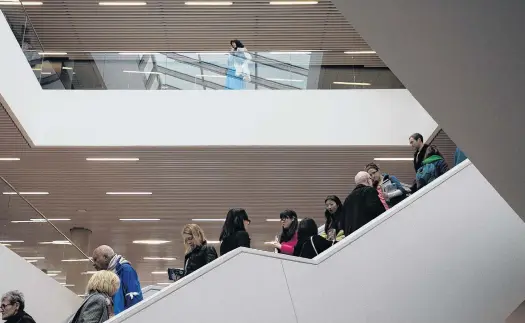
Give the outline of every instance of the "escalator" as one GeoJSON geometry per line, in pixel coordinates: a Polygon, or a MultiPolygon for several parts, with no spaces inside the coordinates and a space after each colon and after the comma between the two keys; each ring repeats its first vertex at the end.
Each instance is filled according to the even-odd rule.
{"type": "Polygon", "coordinates": [[[503,322],[525,298],[525,225],[474,166],[467,160],[331,248],[312,260],[242,248],[229,253],[161,291],[148,299],[108,321],[134,323],[149,321],[174,322],[376,322],[463,322],[503,322]]]}

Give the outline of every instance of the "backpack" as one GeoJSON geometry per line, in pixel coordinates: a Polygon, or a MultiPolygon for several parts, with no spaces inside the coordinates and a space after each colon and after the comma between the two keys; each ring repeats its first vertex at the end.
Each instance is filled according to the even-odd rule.
{"type": "Polygon", "coordinates": [[[434,180],[438,177],[437,175],[436,162],[432,162],[427,164],[426,164],[419,168],[416,174],[416,179],[417,183],[421,183],[421,187],[433,181],[434,180]]]}

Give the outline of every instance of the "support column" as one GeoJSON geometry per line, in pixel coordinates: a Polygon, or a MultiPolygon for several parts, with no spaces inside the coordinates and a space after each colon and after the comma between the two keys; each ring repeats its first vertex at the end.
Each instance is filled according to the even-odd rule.
{"type": "MultiPolygon", "coordinates": [[[[81,274],[89,271],[93,271],[94,269],[91,262],[83,261],[85,262],[71,262],[65,263],[66,277],[66,284],[75,286],[67,286],[73,291],[78,294],[85,294],[87,283],[91,275],[81,274]]],[[[88,229],[75,227],[70,230],[70,238],[76,246],[77,246],[88,255],[91,253],[90,239],[92,231],[88,229]]],[[[67,249],[66,256],[67,254],[67,259],[81,259],[85,258],[74,246],[67,249]]]]}

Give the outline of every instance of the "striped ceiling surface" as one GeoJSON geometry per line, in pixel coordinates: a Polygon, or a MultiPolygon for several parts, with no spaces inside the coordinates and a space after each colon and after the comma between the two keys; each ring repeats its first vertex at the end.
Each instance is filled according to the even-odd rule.
{"type": "MultiPolygon", "coordinates": [[[[64,218],[72,220],[53,223],[67,236],[71,227],[89,228],[92,232],[89,246],[83,246],[88,255],[95,246],[108,243],[131,261],[138,271],[144,285],[166,281],[166,275],[153,275],[153,271],[164,271],[167,266],[182,266],[183,245],[180,233],[182,226],[196,219],[223,219],[228,209],[234,207],[245,207],[253,221],[249,229],[254,249],[270,250],[263,242],[272,240],[280,230],[278,222],[268,222],[267,219],[277,219],[280,211],[288,208],[296,210],[300,217],[313,217],[319,225],[323,223],[324,197],[334,193],[343,200],[353,187],[353,176],[376,157],[411,157],[412,153],[410,146],[388,147],[260,147],[84,148],[30,148],[3,108],[0,111],[0,157],[19,157],[20,161],[0,161],[0,174],[19,191],[46,191],[50,195],[25,197],[49,218],[64,218]],[[86,161],[86,157],[136,157],[140,160],[132,162],[98,162],[86,161]],[[106,196],[109,191],[134,191],[153,192],[146,196],[106,196]],[[134,240],[146,239],[166,240],[171,242],[158,246],[133,245],[134,240]],[[161,220],[152,222],[121,222],[120,218],[156,218],[161,220]],[[177,257],[174,261],[144,260],[144,257],[177,257]]],[[[67,271],[61,259],[82,257],[72,246],[38,244],[42,242],[64,239],[50,225],[39,223],[11,223],[40,217],[18,196],[0,195],[0,240],[24,240],[10,247],[22,256],[42,256],[47,259],[34,262],[38,267],[49,270],[67,271]]],[[[384,171],[395,175],[405,182],[411,182],[414,172],[411,161],[386,162],[379,162],[384,171]]],[[[222,222],[200,222],[210,240],[218,240],[222,222]]],[[[452,147],[448,138],[439,143],[452,147]]],[[[2,191],[11,191],[3,183],[2,191]]],[[[81,293],[84,287],[79,286],[75,291],[81,293]]]]}
{"type": "MultiPolygon", "coordinates": [[[[222,51],[229,50],[229,40],[240,39],[250,51],[309,51],[322,50],[327,51],[323,64],[330,65],[359,65],[377,67],[385,66],[376,54],[347,55],[343,51],[354,51],[371,50],[367,44],[338,10],[331,1],[321,0],[316,4],[306,5],[271,5],[270,1],[252,0],[234,0],[232,5],[224,6],[195,6],[185,5],[186,0],[145,0],[146,5],[136,6],[100,6],[98,0],[41,0],[42,5],[34,6],[24,6],[45,51],[85,52],[100,51],[191,51],[222,51]]],[[[0,9],[13,21],[24,22],[20,7],[0,5],[0,9]]]]}

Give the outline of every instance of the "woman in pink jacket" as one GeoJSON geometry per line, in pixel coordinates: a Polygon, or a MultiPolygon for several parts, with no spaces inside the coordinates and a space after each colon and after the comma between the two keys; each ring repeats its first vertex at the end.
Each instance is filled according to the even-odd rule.
{"type": "Polygon", "coordinates": [[[296,212],[292,210],[286,210],[280,213],[282,229],[280,236],[276,237],[276,241],[272,243],[279,253],[293,255],[295,245],[297,244],[297,236],[298,220],[296,212]]]}

